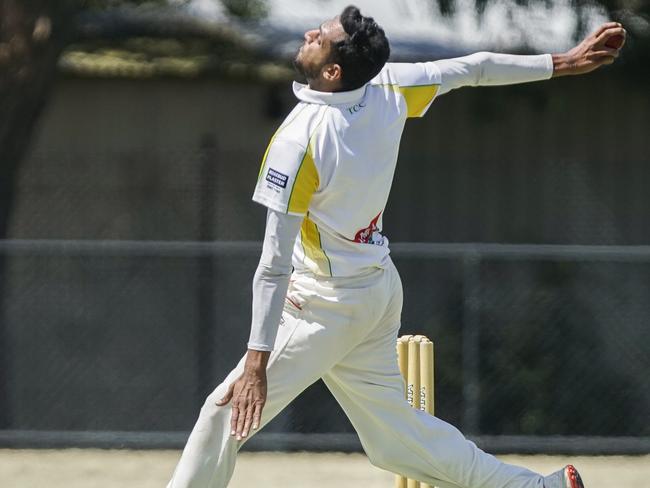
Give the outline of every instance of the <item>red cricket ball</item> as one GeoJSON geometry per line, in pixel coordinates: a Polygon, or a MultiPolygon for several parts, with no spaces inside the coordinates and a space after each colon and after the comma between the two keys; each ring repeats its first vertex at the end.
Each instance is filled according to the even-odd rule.
{"type": "Polygon", "coordinates": [[[612,36],[606,41],[605,46],[611,48],[616,49],[620,48],[623,44],[624,40],[624,36],[622,35],[615,35],[613,36],[612,36]]]}

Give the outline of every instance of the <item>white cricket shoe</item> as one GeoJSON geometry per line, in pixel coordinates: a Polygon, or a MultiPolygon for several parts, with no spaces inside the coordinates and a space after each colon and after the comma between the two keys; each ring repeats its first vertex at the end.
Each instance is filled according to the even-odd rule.
{"type": "Polygon", "coordinates": [[[581,478],[576,468],[572,465],[568,465],[560,470],[544,478],[544,488],[585,488],[581,478]]]}

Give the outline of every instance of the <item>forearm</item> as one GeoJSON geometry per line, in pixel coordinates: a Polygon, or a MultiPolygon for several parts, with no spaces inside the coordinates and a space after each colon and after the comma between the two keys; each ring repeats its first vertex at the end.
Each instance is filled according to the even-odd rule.
{"type": "Polygon", "coordinates": [[[290,270],[277,272],[266,264],[260,263],[253,279],[253,294],[251,331],[248,344],[249,349],[264,351],[272,351],[283,308],[290,277],[290,270]]]}
{"type": "Polygon", "coordinates": [[[505,85],[545,80],[551,78],[554,67],[551,55],[515,55],[480,52],[467,56],[437,61],[435,63],[441,73],[441,94],[465,86],[486,86],[505,85]]]}
{"type": "Polygon", "coordinates": [[[251,330],[248,345],[249,350],[266,351],[272,351],[281,317],[292,268],[291,259],[294,243],[302,221],[300,217],[290,216],[269,210],[267,217],[267,222],[262,254],[253,282],[253,297],[251,330]]]}

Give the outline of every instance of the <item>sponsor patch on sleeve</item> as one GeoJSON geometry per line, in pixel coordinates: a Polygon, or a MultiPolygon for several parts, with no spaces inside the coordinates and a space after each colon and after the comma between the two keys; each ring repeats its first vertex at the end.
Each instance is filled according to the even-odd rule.
{"type": "Polygon", "coordinates": [[[266,180],[271,183],[281,188],[286,188],[287,183],[288,179],[288,176],[282,173],[271,168],[269,168],[266,176],[266,180]]]}

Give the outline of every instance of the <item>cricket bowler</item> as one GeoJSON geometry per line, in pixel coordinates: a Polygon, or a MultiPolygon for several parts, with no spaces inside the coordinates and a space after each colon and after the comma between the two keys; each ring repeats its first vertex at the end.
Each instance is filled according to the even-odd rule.
{"type": "Polygon", "coordinates": [[[440,488],[584,488],[578,472],[569,465],[547,476],[501,462],[478,448],[453,426],[429,414],[411,408],[404,398],[404,384],[397,365],[396,348],[402,305],[402,289],[399,276],[389,256],[389,242],[383,231],[383,216],[395,170],[401,137],[407,118],[424,116],[436,98],[464,86],[504,85],[545,80],[559,76],[584,74],[615,61],[627,35],[621,23],[606,23],[571,50],[563,54],[512,55],[481,52],[460,58],[418,63],[388,63],[390,48],[383,29],[370,17],[364,16],[352,5],[337,16],[306,32],[294,64],[308,84],[293,83],[298,103],[272,137],[261,166],[252,199],[268,208],[262,255],[253,280],[252,322],[247,354],[207,399],[167,488],[220,488],[229,485],[239,448],[308,386],[322,378],[353,424],[369,460],[376,466],[440,488]]]}

